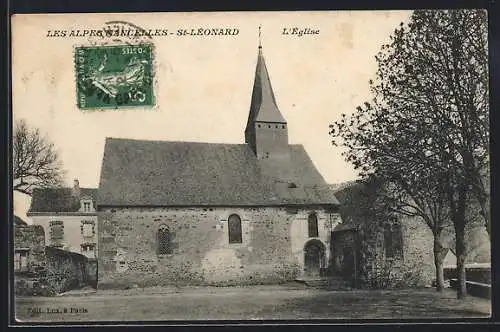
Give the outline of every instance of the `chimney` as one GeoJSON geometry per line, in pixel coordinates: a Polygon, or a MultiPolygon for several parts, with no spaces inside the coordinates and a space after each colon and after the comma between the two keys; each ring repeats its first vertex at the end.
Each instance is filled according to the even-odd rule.
{"type": "Polygon", "coordinates": [[[76,179],[75,178],[74,183],[72,190],[72,195],[76,197],[80,197],[80,192],[79,181],[80,180],[76,179]]]}

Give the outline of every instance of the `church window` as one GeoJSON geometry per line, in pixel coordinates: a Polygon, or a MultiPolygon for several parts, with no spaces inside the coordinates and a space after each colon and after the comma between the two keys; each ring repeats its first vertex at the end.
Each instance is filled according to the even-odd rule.
{"type": "Polygon", "coordinates": [[[384,240],[385,258],[397,258],[402,257],[403,251],[403,243],[401,226],[396,220],[392,220],[392,222],[384,226],[384,240]]]}
{"type": "Polygon", "coordinates": [[[171,233],[167,226],[163,225],[159,228],[157,235],[158,253],[158,254],[162,255],[167,254],[171,254],[172,252],[171,235],[171,233]]]}
{"type": "Polygon", "coordinates": [[[310,238],[313,237],[318,237],[318,224],[317,217],[316,213],[311,213],[308,218],[308,234],[310,238]]]}
{"type": "Polygon", "coordinates": [[[241,220],[239,216],[235,214],[233,214],[229,216],[228,221],[228,227],[229,243],[242,243],[242,231],[241,220]]]}

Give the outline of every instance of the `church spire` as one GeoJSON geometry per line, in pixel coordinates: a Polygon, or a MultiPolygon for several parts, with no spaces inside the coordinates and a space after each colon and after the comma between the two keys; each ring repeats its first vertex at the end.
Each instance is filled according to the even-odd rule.
{"type": "Polygon", "coordinates": [[[249,115],[245,132],[245,140],[252,148],[255,152],[258,150],[257,146],[259,128],[277,129],[281,132],[273,137],[280,137],[280,141],[286,140],[288,143],[288,137],[286,127],[286,121],[278,108],[267,69],[262,50],[261,39],[261,29],[259,25],[259,42],[257,62],[256,68],[249,115]]]}
{"type": "Polygon", "coordinates": [[[259,44],[257,62],[254,81],[249,117],[247,124],[247,129],[256,121],[279,123],[286,123],[286,121],[278,108],[265,62],[262,50],[260,25],[259,28],[259,44]]]}

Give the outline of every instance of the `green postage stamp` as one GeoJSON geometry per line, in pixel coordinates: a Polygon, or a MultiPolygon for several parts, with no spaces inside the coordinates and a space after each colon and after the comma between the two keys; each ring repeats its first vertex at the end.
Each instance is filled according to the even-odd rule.
{"type": "Polygon", "coordinates": [[[155,102],[153,83],[153,46],[149,44],[133,45],[95,46],[84,46],[76,47],[75,54],[77,97],[77,104],[80,109],[121,108],[144,106],[153,106],[155,102]]]}

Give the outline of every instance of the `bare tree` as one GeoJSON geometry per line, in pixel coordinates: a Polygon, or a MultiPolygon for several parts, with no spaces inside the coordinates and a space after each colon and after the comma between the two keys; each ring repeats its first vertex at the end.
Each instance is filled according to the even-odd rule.
{"type": "Polygon", "coordinates": [[[13,189],[24,194],[31,195],[34,187],[56,187],[62,184],[64,173],[58,154],[53,145],[46,137],[41,135],[39,129],[30,129],[24,120],[18,120],[15,125],[12,141],[13,147],[13,189]]]}

